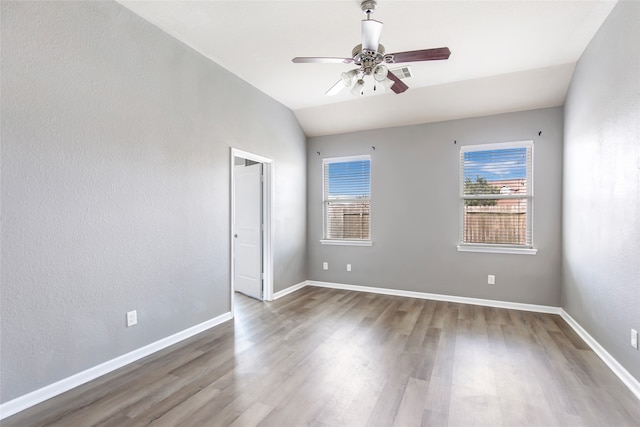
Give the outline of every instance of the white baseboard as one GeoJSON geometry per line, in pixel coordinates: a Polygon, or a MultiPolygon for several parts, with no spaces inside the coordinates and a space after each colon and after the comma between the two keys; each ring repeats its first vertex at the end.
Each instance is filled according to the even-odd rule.
{"type": "Polygon", "coordinates": [[[560,314],[561,307],[510,302],[484,299],[472,298],[410,291],[382,288],[353,285],[314,281],[307,281],[308,286],[313,286],[372,293],[432,300],[493,307],[552,314],[560,314]]]}
{"type": "Polygon", "coordinates": [[[304,281],[302,282],[297,284],[289,287],[283,290],[277,292],[273,294],[273,300],[275,300],[294,292],[303,288],[307,286],[309,282],[308,281],[304,281]]]}
{"type": "Polygon", "coordinates": [[[91,368],[24,395],[0,405],[0,420],[8,417],[28,408],[113,371],[195,335],[229,320],[234,316],[229,312],[162,339],[91,368]]]}
{"type": "Polygon", "coordinates": [[[640,401],[640,381],[636,380],[616,359],[612,356],[576,321],[563,309],[561,309],[560,315],[591,348],[631,391],[640,401]]]}

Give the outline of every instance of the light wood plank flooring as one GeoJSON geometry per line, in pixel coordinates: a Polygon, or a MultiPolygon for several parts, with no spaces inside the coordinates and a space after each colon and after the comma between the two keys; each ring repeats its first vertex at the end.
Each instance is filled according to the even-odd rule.
{"type": "Polygon", "coordinates": [[[3,426],[303,426],[640,426],[640,403],[559,316],[399,297],[308,287],[274,302],[261,303],[239,295],[236,301],[236,319],[2,421],[3,426]]]}

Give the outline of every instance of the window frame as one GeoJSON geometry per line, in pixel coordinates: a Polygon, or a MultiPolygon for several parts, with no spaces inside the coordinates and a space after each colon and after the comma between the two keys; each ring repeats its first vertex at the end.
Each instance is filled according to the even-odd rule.
{"type": "Polygon", "coordinates": [[[533,140],[516,141],[469,145],[461,147],[459,153],[459,175],[460,179],[459,186],[459,242],[456,250],[463,252],[475,252],[534,255],[538,252],[534,245],[534,231],[533,227],[534,207],[534,145],[533,140]],[[527,191],[524,196],[516,196],[503,194],[472,196],[464,194],[464,154],[470,152],[512,149],[515,148],[527,148],[530,152],[530,161],[527,161],[526,170],[526,185],[527,191]],[[464,228],[465,200],[492,199],[496,200],[507,199],[525,199],[527,204],[526,232],[530,237],[528,244],[521,245],[502,243],[470,243],[464,242],[464,228]]]}
{"type": "Polygon", "coordinates": [[[352,155],[354,156],[331,157],[322,159],[321,173],[322,193],[322,212],[323,224],[321,244],[326,245],[357,246],[373,246],[371,221],[372,205],[372,195],[370,186],[370,194],[368,199],[360,199],[369,201],[369,239],[331,239],[327,238],[327,228],[328,224],[327,215],[327,205],[328,199],[326,198],[325,177],[326,165],[333,163],[344,163],[364,160],[369,161],[369,182],[371,185],[371,168],[372,160],[370,155],[352,155]]]}

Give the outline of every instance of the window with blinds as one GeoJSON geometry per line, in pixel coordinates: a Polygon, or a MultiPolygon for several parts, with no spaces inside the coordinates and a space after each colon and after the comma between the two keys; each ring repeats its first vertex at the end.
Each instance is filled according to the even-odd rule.
{"type": "Polygon", "coordinates": [[[506,143],[477,145],[461,147],[460,155],[460,172],[461,245],[472,245],[503,246],[519,248],[532,248],[532,222],[533,188],[532,172],[533,158],[533,140],[506,143]]]}
{"type": "Polygon", "coordinates": [[[340,241],[365,241],[370,240],[370,208],[371,201],[370,168],[370,156],[354,156],[350,157],[323,159],[324,226],[324,239],[340,241]]]}

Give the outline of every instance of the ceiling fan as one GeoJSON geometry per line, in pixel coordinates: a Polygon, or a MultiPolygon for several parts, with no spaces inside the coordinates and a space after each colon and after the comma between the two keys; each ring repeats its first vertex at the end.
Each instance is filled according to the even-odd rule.
{"type": "Polygon", "coordinates": [[[378,3],[374,0],[362,0],[361,9],[368,17],[362,21],[362,43],[353,48],[351,58],[328,57],[296,57],[291,60],[295,63],[331,63],[354,64],[359,67],[342,74],[340,80],[327,91],[325,95],[335,95],[347,87],[352,87],[351,92],[355,95],[364,95],[365,77],[372,76],[374,81],[374,90],[376,90],[376,83],[380,83],[385,89],[389,89],[398,94],[403,93],[409,87],[394,74],[390,72],[385,64],[394,64],[398,63],[443,60],[448,59],[451,53],[448,47],[399,52],[386,54],[384,46],[379,43],[382,30],[383,23],[370,18],[378,3]]]}

